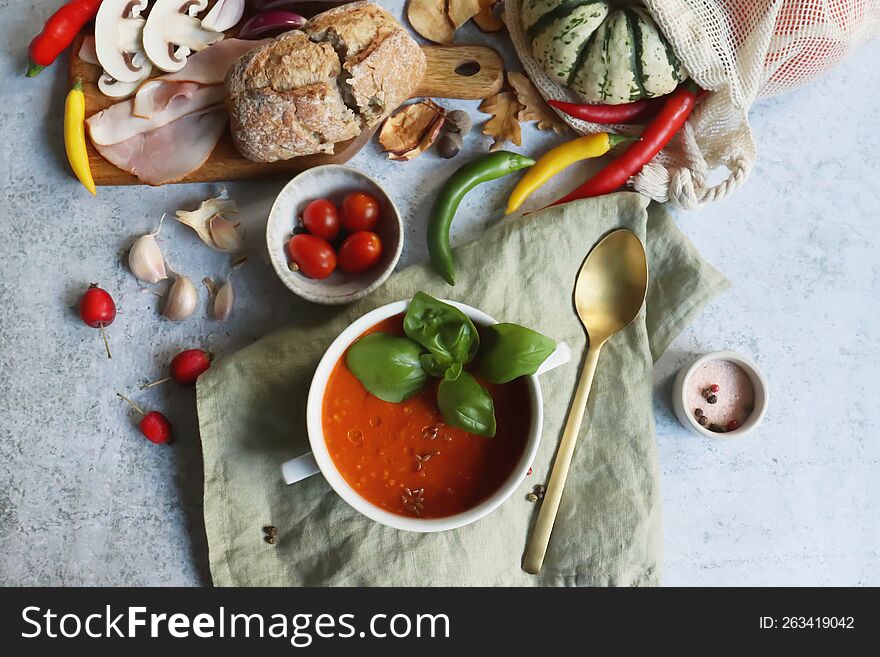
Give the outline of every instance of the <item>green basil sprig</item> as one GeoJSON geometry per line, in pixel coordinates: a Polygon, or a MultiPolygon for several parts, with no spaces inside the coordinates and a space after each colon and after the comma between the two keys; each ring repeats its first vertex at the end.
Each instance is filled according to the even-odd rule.
{"type": "Polygon", "coordinates": [[[461,372],[457,378],[453,380],[446,378],[439,384],[437,402],[444,419],[449,425],[485,437],[494,437],[496,430],[496,421],[494,413],[494,404],[491,396],[486,389],[481,386],[472,375],[466,372],[461,372]]]}
{"type": "Polygon", "coordinates": [[[534,374],[545,360],[554,352],[557,346],[555,341],[530,329],[515,324],[501,323],[489,327],[484,330],[477,373],[491,383],[502,384],[523,376],[534,374]]]}
{"type": "Polygon", "coordinates": [[[411,301],[404,318],[404,330],[407,336],[427,349],[433,360],[423,364],[433,376],[442,376],[446,369],[454,363],[467,364],[475,357],[480,343],[479,335],[473,323],[461,310],[440,301],[422,292],[418,292],[411,301]]]}
{"type": "Polygon", "coordinates": [[[350,347],[345,357],[347,367],[370,393],[385,401],[399,403],[424,390],[429,375],[442,379],[438,387],[437,404],[447,424],[480,436],[493,437],[497,431],[492,396],[464,367],[479,354],[478,374],[491,383],[506,383],[521,376],[534,374],[547,357],[557,348],[554,341],[532,330],[513,324],[498,324],[485,329],[483,346],[475,326],[462,311],[419,291],[413,298],[404,317],[405,338],[379,332],[362,337],[350,347]]]}
{"type": "Polygon", "coordinates": [[[377,332],[361,338],[350,347],[346,355],[346,366],[371,394],[385,401],[399,403],[419,393],[424,387],[427,381],[427,374],[421,365],[420,358],[423,351],[420,345],[406,338],[398,337],[382,332],[377,332]]]}

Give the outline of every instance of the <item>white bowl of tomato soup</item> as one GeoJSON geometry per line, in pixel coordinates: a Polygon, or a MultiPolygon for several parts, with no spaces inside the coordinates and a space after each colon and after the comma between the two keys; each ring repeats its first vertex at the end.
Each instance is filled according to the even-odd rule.
{"type": "MultiPolygon", "coordinates": [[[[501,385],[483,383],[493,397],[497,427],[495,436],[488,439],[445,424],[436,403],[436,383],[429,383],[423,391],[400,403],[389,403],[370,394],[347,368],[344,354],[360,337],[378,331],[403,335],[403,316],[410,302],[404,299],[370,311],[345,329],[327,349],[313,376],[307,403],[307,429],[312,452],[282,465],[284,480],[290,484],[319,471],[333,488],[349,505],[370,519],[403,531],[430,532],[449,530],[475,522],[493,511],[511,496],[527,474],[539,447],[543,420],[543,405],[539,376],[571,359],[568,347],[561,343],[534,375],[522,377],[501,385]]],[[[485,313],[464,304],[446,301],[466,314],[479,330],[498,322],[485,313]]]]}

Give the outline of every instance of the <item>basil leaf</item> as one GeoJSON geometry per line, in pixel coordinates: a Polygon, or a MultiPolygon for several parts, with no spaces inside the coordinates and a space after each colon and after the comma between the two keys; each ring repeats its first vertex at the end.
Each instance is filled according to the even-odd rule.
{"type": "Polygon", "coordinates": [[[434,363],[441,372],[454,363],[466,364],[474,358],[479,347],[479,335],[473,323],[463,312],[422,292],[418,292],[411,301],[404,318],[404,330],[407,336],[427,349],[434,358],[434,363]]]}
{"type": "Polygon", "coordinates": [[[444,372],[444,378],[450,380],[454,380],[458,378],[461,374],[463,370],[463,367],[461,363],[455,362],[444,372]]]}
{"type": "Polygon", "coordinates": [[[419,361],[423,351],[420,345],[407,338],[394,336],[387,333],[378,332],[362,337],[350,347],[345,357],[346,366],[370,393],[382,400],[397,403],[401,402],[420,392],[427,382],[427,375],[419,361]]]}
{"type": "Polygon", "coordinates": [[[556,349],[556,342],[542,334],[515,324],[503,323],[490,326],[484,330],[478,373],[489,382],[499,384],[506,383],[521,376],[534,374],[540,366],[556,349]]]}
{"type": "Polygon", "coordinates": [[[487,437],[494,437],[496,430],[496,424],[493,401],[488,391],[481,386],[471,374],[462,371],[459,376],[453,380],[445,378],[441,381],[438,390],[437,402],[446,423],[474,434],[487,437]]]}
{"type": "Polygon", "coordinates": [[[429,353],[423,353],[420,357],[420,361],[423,368],[429,375],[440,378],[443,377],[447,368],[439,365],[433,355],[429,353]]]}

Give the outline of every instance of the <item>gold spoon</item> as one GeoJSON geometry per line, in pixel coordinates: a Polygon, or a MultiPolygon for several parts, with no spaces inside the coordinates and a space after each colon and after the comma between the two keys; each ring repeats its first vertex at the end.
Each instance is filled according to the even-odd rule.
{"type": "Polygon", "coordinates": [[[601,348],[609,338],[629,325],[639,313],[647,293],[648,275],[647,260],[642,243],[632,231],[621,229],[609,234],[596,244],[587,257],[578,274],[574,291],[574,306],[588,336],[589,346],[539,514],[524,555],[522,570],[536,575],[541,569],[559,506],[589,395],[601,348]]]}

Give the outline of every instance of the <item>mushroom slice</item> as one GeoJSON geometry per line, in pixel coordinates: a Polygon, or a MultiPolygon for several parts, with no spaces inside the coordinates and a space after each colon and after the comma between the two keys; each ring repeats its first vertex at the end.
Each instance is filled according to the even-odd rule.
{"type": "Polygon", "coordinates": [[[175,72],[183,68],[189,55],[223,39],[224,33],[204,29],[197,15],[206,9],[209,0],[155,0],[151,8],[143,33],[143,43],[146,54],[156,67],[167,72],[175,72]]]}
{"type": "Polygon", "coordinates": [[[116,98],[125,98],[135,93],[142,84],[141,78],[133,82],[122,82],[112,77],[105,70],[98,80],[98,87],[102,94],[109,97],[116,98]]]}
{"type": "Polygon", "coordinates": [[[95,50],[99,62],[109,77],[120,82],[135,82],[145,79],[150,73],[152,66],[143,49],[141,37],[147,21],[139,16],[148,7],[148,0],[104,0],[99,9],[95,19],[95,50]]]}

